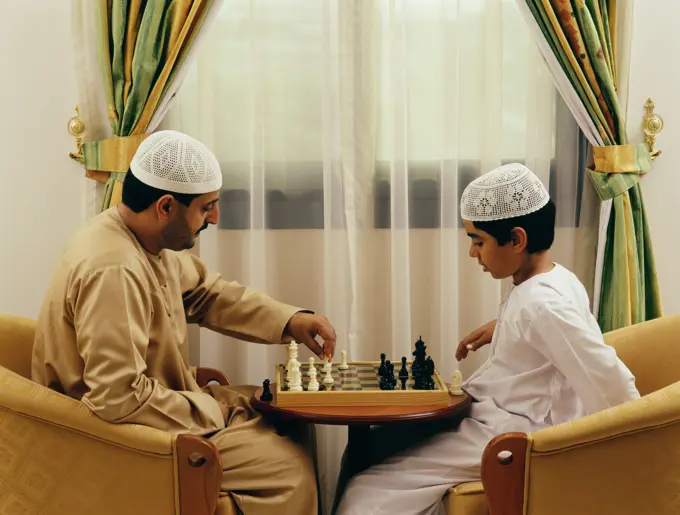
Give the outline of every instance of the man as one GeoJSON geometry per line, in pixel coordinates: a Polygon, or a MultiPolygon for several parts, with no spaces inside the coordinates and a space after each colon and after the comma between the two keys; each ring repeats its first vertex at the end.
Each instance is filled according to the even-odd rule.
{"type": "Polygon", "coordinates": [[[148,137],[138,148],[124,182],[122,203],[95,217],[76,235],[63,254],[47,292],[38,321],[32,366],[33,380],[80,400],[102,419],[114,423],[136,423],[175,433],[189,433],[209,436],[221,452],[223,467],[222,490],[230,492],[245,515],[272,513],[317,514],[316,482],[309,456],[294,442],[277,434],[248,403],[253,387],[211,387],[202,392],[188,366],[187,321],[248,341],[275,344],[294,340],[303,342],[319,357],[334,355],[335,331],[326,318],[280,302],[209,272],[196,256],[188,252],[202,230],[219,220],[218,196],[222,183],[221,169],[214,155],[202,143],[175,131],[160,131],[148,137]],[[324,340],[324,349],[314,340],[317,334],[324,340]]]}
{"type": "Polygon", "coordinates": [[[470,257],[478,262],[484,272],[499,280],[511,278],[513,282],[499,307],[497,320],[478,329],[458,346],[457,359],[464,359],[469,351],[491,343],[489,359],[469,378],[464,387],[473,400],[470,417],[463,420],[457,428],[446,430],[407,449],[403,449],[353,478],[339,504],[338,515],[435,515],[444,513],[442,498],[449,488],[460,483],[480,480],[482,455],[486,446],[495,436],[508,432],[532,432],[609,408],[639,397],[634,377],[604,340],[596,321],[590,312],[587,293],[575,275],[553,261],[549,253],[555,234],[555,206],[540,180],[525,166],[516,163],[502,166],[473,181],[464,191],[461,200],[461,217],[471,242],[470,257]]]}

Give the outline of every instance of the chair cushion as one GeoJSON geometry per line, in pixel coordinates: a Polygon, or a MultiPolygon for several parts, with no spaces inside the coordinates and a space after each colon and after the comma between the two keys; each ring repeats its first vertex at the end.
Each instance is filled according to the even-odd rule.
{"type": "Polygon", "coordinates": [[[241,513],[233,499],[229,494],[225,496],[220,496],[217,507],[215,515],[241,515],[241,513]]]}
{"type": "Polygon", "coordinates": [[[488,507],[483,487],[481,482],[462,483],[449,490],[443,500],[447,515],[489,515],[488,507]]]}
{"type": "Polygon", "coordinates": [[[35,331],[35,320],[7,315],[0,315],[0,366],[8,369],[26,378],[31,379],[31,366],[33,343],[35,331]]]}

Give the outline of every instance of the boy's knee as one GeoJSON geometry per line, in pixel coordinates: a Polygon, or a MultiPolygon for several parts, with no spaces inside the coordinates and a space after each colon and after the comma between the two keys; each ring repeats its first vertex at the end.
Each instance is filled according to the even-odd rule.
{"type": "Polygon", "coordinates": [[[355,479],[351,479],[344,492],[339,493],[340,497],[337,509],[333,515],[369,515],[374,512],[369,505],[371,497],[362,489],[360,484],[355,479]]]}

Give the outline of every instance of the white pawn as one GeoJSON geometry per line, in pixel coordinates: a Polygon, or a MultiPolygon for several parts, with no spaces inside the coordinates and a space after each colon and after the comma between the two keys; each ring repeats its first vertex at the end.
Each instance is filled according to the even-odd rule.
{"type": "Polygon", "coordinates": [[[464,393],[462,389],[462,374],[459,369],[453,372],[449,392],[452,395],[461,395],[464,393]]]}
{"type": "Polygon", "coordinates": [[[302,391],[301,381],[300,364],[296,359],[291,362],[291,368],[289,372],[289,391],[302,391]]]}
{"type": "Polygon", "coordinates": [[[326,372],[332,370],[332,365],[330,361],[329,360],[328,356],[324,356],[323,367],[323,371],[326,372]]]}
{"type": "Polygon", "coordinates": [[[314,357],[309,357],[309,370],[308,375],[310,379],[308,386],[308,391],[319,391],[319,384],[317,380],[317,373],[316,368],[314,364],[314,357]]]}
{"type": "Polygon", "coordinates": [[[349,368],[346,359],[346,351],[344,350],[342,351],[341,352],[341,362],[338,366],[338,369],[342,370],[346,370],[349,368]]]}
{"type": "Polygon", "coordinates": [[[325,375],[323,380],[324,384],[328,385],[332,385],[334,383],[334,379],[332,377],[332,366],[328,362],[324,367],[325,375]]]}

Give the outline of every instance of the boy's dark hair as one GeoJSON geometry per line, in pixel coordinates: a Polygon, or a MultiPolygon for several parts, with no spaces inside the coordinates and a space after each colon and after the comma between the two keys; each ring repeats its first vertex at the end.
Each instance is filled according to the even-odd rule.
{"type": "Polygon", "coordinates": [[[503,245],[511,240],[513,228],[523,228],[527,235],[527,251],[531,254],[550,249],[554,240],[556,211],[556,207],[551,198],[548,203],[540,209],[532,213],[518,217],[503,220],[489,221],[476,221],[472,224],[477,228],[491,235],[497,240],[499,245],[503,245]]]}
{"type": "Polygon", "coordinates": [[[123,183],[122,198],[122,203],[136,213],[142,212],[164,195],[171,195],[182,204],[189,207],[192,201],[201,195],[195,194],[182,194],[163,190],[147,185],[136,178],[132,172],[128,169],[123,183]]]}

